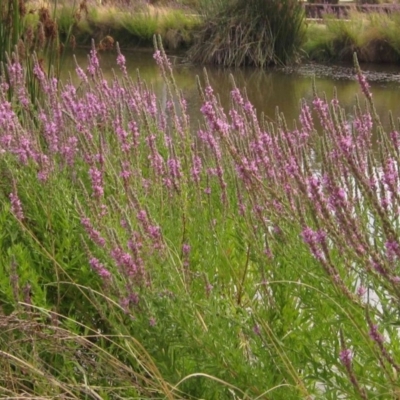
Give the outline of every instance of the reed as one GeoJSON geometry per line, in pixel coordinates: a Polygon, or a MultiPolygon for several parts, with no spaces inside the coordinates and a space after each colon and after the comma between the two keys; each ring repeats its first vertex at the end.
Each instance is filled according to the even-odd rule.
{"type": "Polygon", "coordinates": [[[205,10],[204,17],[204,23],[197,36],[196,41],[190,50],[189,56],[193,62],[204,64],[211,63],[226,66],[234,66],[251,65],[262,67],[273,64],[285,64],[296,61],[299,56],[299,50],[304,38],[305,31],[304,20],[304,13],[301,3],[295,0],[275,1],[254,1],[236,0],[232,2],[223,0],[214,2],[206,1],[203,6],[205,10]]]}

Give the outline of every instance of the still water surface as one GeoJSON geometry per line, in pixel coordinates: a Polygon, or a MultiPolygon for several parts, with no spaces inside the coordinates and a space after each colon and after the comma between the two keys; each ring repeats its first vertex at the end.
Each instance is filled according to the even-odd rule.
{"type": "MultiPolygon", "coordinates": [[[[335,86],[340,102],[349,115],[355,103],[355,96],[361,94],[358,84],[354,79],[354,74],[351,66],[307,65],[296,69],[288,70],[260,70],[251,68],[233,69],[225,69],[208,66],[207,71],[210,82],[215,92],[219,94],[224,108],[229,108],[229,93],[231,89],[229,75],[232,74],[239,88],[246,87],[249,99],[253,104],[259,113],[263,112],[269,119],[274,119],[276,106],[283,112],[289,125],[293,119],[298,120],[299,108],[299,101],[304,98],[311,102],[313,96],[312,85],[313,75],[315,78],[318,92],[327,94],[327,98],[332,98],[335,86]]],[[[367,65],[362,67],[366,72],[371,88],[377,111],[380,116],[385,128],[389,129],[388,110],[392,111],[395,117],[400,117],[400,66],[387,66],[367,65]]],[[[177,84],[184,94],[188,102],[189,111],[192,121],[196,121],[200,116],[200,111],[201,104],[196,85],[195,75],[203,76],[203,67],[184,64],[182,57],[171,56],[171,61],[174,66],[174,73],[177,84]]],[[[165,86],[151,52],[152,51],[124,51],[127,62],[128,72],[134,77],[138,68],[141,77],[152,86],[161,100],[165,94],[165,86]]],[[[118,70],[115,52],[100,53],[100,61],[103,72],[106,78],[111,78],[113,69],[118,70]]],[[[63,64],[64,79],[67,75],[67,70],[73,74],[75,66],[72,56],[67,55],[63,64]]],[[[78,49],[75,54],[79,64],[83,68],[87,67],[87,49],[78,49]]]]}

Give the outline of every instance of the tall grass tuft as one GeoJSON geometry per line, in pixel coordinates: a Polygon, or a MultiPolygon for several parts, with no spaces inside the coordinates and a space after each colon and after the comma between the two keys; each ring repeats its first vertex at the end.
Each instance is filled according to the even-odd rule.
{"type": "Polygon", "coordinates": [[[194,62],[203,64],[212,63],[225,66],[233,66],[252,65],[262,67],[272,64],[285,64],[296,61],[299,56],[299,50],[305,36],[304,13],[301,3],[296,0],[272,1],[257,0],[253,1],[240,0],[230,1],[220,0],[215,2],[204,1],[204,23],[189,54],[194,62]]]}
{"type": "Polygon", "coordinates": [[[138,3],[130,7],[120,8],[113,7],[109,5],[93,7],[89,7],[87,15],[79,20],[74,26],[73,32],[78,42],[82,44],[90,44],[93,37],[99,44],[105,36],[110,36],[122,46],[131,47],[135,45],[145,45],[152,46],[152,41],[155,34],[161,35],[167,47],[173,49],[187,47],[193,40],[193,32],[195,28],[199,23],[199,19],[198,15],[184,12],[180,9],[170,7],[170,8],[159,6],[155,7],[151,5],[138,3]]]}

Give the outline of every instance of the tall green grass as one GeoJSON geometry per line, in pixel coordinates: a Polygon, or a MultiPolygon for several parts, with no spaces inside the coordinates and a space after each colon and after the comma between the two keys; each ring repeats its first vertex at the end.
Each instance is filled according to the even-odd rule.
{"type": "MultiPolygon", "coordinates": [[[[168,8],[160,6],[155,7],[144,4],[134,4],[129,7],[114,7],[109,4],[101,6],[88,5],[87,13],[81,15],[80,19],[75,21],[74,9],[67,5],[60,7],[57,16],[60,26],[73,27],[72,32],[78,44],[85,45],[90,44],[93,37],[98,45],[106,36],[111,37],[125,47],[131,47],[139,45],[146,46],[152,46],[152,39],[155,34],[161,35],[167,47],[172,49],[188,47],[192,42],[195,28],[199,23],[199,17],[195,14],[173,7],[168,8]]],[[[61,30],[65,32],[66,28],[61,30]]]]}
{"type": "Polygon", "coordinates": [[[325,60],[351,61],[354,52],[356,52],[361,62],[397,62],[400,58],[400,45],[399,41],[400,33],[398,24],[400,13],[396,12],[389,14],[382,12],[364,13],[353,11],[350,14],[348,19],[336,19],[334,16],[326,15],[322,24],[310,23],[307,29],[307,39],[304,45],[304,51],[311,59],[323,61],[325,60]]]}

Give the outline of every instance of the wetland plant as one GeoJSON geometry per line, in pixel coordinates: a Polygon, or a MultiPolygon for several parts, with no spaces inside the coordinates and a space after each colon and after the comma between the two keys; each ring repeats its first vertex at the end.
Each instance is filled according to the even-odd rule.
{"type": "Polygon", "coordinates": [[[350,123],[336,98],[329,102],[315,91],[313,103],[302,102],[297,125],[289,128],[279,111],[273,124],[260,119],[245,93],[232,84],[230,110],[223,110],[206,77],[198,82],[204,119],[195,129],[188,116],[186,100],[175,83],[169,61],[158,41],[154,57],[163,76],[168,99],[164,107],[140,76],[130,78],[121,52],[116,59],[122,73],[110,81],[104,80],[95,48],[91,49],[87,70],[75,66],[79,84],[70,81],[60,84],[54,76],[47,77],[36,64],[33,70],[43,95],[34,102],[24,97],[24,76],[14,79],[22,68],[15,57],[8,62],[9,84],[2,75],[0,89],[0,289],[0,394],[9,397],[127,398],[210,399],[399,398],[400,341],[398,336],[400,288],[399,197],[399,131],[394,127],[385,134],[374,109],[370,90],[356,63],[358,76],[367,103],[362,107],[357,101],[350,123]]]}
{"type": "Polygon", "coordinates": [[[203,5],[204,13],[204,22],[190,51],[189,56],[193,62],[203,64],[216,64],[226,66],[242,66],[249,65],[264,67],[272,64],[277,65],[286,64],[294,62],[299,58],[299,51],[305,37],[304,12],[301,2],[296,0],[272,1],[256,0],[252,1],[240,0],[228,1],[222,0],[217,2],[211,1],[204,1],[203,5]]]}

